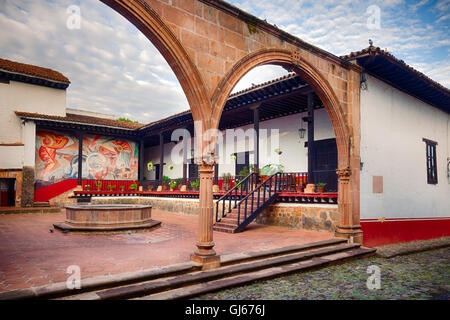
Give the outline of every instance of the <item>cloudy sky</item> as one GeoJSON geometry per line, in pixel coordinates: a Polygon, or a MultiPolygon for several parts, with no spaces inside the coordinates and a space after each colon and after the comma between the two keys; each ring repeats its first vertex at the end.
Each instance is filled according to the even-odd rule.
{"type": "MultiPolygon", "coordinates": [[[[188,109],[188,105],[178,81],[164,59],[148,40],[129,22],[98,0],[0,0],[0,57],[21,62],[47,67],[60,71],[72,81],[68,91],[68,107],[113,114],[117,117],[125,117],[145,123],[188,109]],[[73,4],[80,8],[81,24],[79,29],[69,29],[66,24],[70,14],[66,11],[73,4]]],[[[341,55],[367,47],[369,38],[373,40],[374,45],[386,49],[407,63],[445,86],[450,87],[450,0],[427,0],[409,1],[403,0],[369,1],[347,0],[340,1],[264,0],[228,0],[234,5],[298,37],[336,55],[341,55]]],[[[254,83],[260,83],[286,73],[283,69],[276,67],[261,67],[248,74],[234,90],[240,90],[254,83]]]]}

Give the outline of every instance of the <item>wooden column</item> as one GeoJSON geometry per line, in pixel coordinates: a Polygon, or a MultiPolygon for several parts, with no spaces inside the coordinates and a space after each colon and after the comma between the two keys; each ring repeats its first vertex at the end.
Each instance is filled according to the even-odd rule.
{"type": "MultiPolygon", "coordinates": [[[[186,183],[187,173],[187,155],[188,151],[187,149],[188,145],[187,143],[187,139],[184,135],[183,140],[183,175],[183,179],[184,183],[186,183]]],[[[187,185],[186,186],[187,188],[187,185]]]]}
{"type": "Polygon", "coordinates": [[[198,240],[196,244],[197,248],[191,256],[191,260],[202,264],[202,269],[205,270],[220,267],[220,257],[213,249],[214,246],[213,237],[214,205],[212,188],[213,182],[214,164],[207,164],[203,163],[199,165],[200,187],[199,193],[200,207],[198,231],[198,240]]]}
{"type": "Polygon", "coordinates": [[[140,185],[142,185],[144,178],[144,172],[145,168],[144,163],[145,159],[144,158],[144,141],[142,138],[139,142],[139,167],[138,176],[140,185]]]}
{"type": "MultiPolygon", "coordinates": [[[[218,185],[219,175],[219,164],[220,163],[216,162],[214,168],[214,185],[218,185]]],[[[215,147],[215,152],[216,158],[218,155],[219,146],[216,142],[215,147]]]]}
{"type": "Polygon", "coordinates": [[[83,160],[82,156],[83,144],[83,133],[82,131],[78,131],[79,142],[78,157],[78,185],[82,185],[82,166],[83,160]]]}
{"type": "Polygon", "coordinates": [[[259,181],[259,104],[258,107],[257,107],[253,109],[254,123],[254,129],[255,133],[254,138],[254,171],[256,175],[256,181],[259,181]]]}
{"type": "Polygon", "coordinates": [[[308,184],[315,184],[313,173],[314,173],[314,161],[313,157],[314,151],[314,93],[312,92],[307,95],[308,118],[308,184]]]}
{"type": "Polygon", "coordinates": [[[159,183],[162,184],[163,180],[163,174],[164,156],[164,137],[162,131],[159,135],[160,141],[160,162],[159,175],[158,180],[159,178],[159,183]]]}

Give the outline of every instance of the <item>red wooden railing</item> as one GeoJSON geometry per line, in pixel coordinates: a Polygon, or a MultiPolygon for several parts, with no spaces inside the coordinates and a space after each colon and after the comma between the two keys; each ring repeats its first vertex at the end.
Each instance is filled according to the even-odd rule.
{"type": "Polygon", "coordinates": [[[91,191],[114,192],[123,192],[138,191],[139,187],[139,181],[135,180],[104,180],[86,179],[82,179],[82,185],[83,191],[91,191]]]}

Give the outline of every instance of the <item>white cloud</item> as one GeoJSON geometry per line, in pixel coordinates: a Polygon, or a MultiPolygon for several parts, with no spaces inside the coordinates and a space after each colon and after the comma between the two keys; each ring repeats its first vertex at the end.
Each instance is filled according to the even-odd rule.
{"type": "MultiPolygon", "coordinates": [[[[127,115],[134,120],[150,122],[188,109],[188,104],[177,79],[163,57],[144,35],[123,17],[99,1],[93,0],[78,0],[38,1],[20,0],[10,1],[0,0],[0,57],[51,68],[59,71],[66,75],[72,82],[68,90],[68,106],[114,113],[117,117],[127,115]],[[66,8],[75,3],[81,5],[81,30],[69,30],[66,26],[67,13],[66,8]]],[[[445,85],[450,84],[449,58],[434,58],[434,50],[448,52],[448,26],[445,26],[450,6],[450,1],[439,1],[434,6],[436,20],[440,22],[440,27],[421,21],[416,12],[427,4],[425,0],[411,6],[399,0],[393,0],[386,2],[374,1],[381,9],[381,30],[371,30],[367,28],[367,3],[360,0],[348,0],[337,3],[331,0],[316,1],[230,0],[233,4],[299,37],[336,55],[341,55],[367,47],[369,38],[373,40],[375,45],[386,48],[396,56],[445,85]]],[[[287,72],[280,67],[264,66],[251,71],[236,87],[235,92],[283,75],[287,72]]]]}

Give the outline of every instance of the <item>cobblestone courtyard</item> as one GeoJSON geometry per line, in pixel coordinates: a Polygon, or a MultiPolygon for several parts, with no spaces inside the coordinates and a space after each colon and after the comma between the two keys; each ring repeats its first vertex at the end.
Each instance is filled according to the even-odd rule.
{"type": "Polygon", "coordinates": [[[270,280],[257,282],[241,287],[233,288],[214,293],[206,294],[195,299],[202,299],[239,300],[243,299],[256,300],[264,299],[289,300],[297,300],[304,299],[313,300],[338,299],[450,299],[450,247],[407,255],[399,256],[388,259],[374,256],[367,259],[352,261],[343,264],[304,273],[294,274],[270,280]],[[372,275],[367,272],[367,268],[372,265],[379,266],[381,273],[381,288],[377,290],[369,290],[366,285],[367,279],[372,275]]]}

